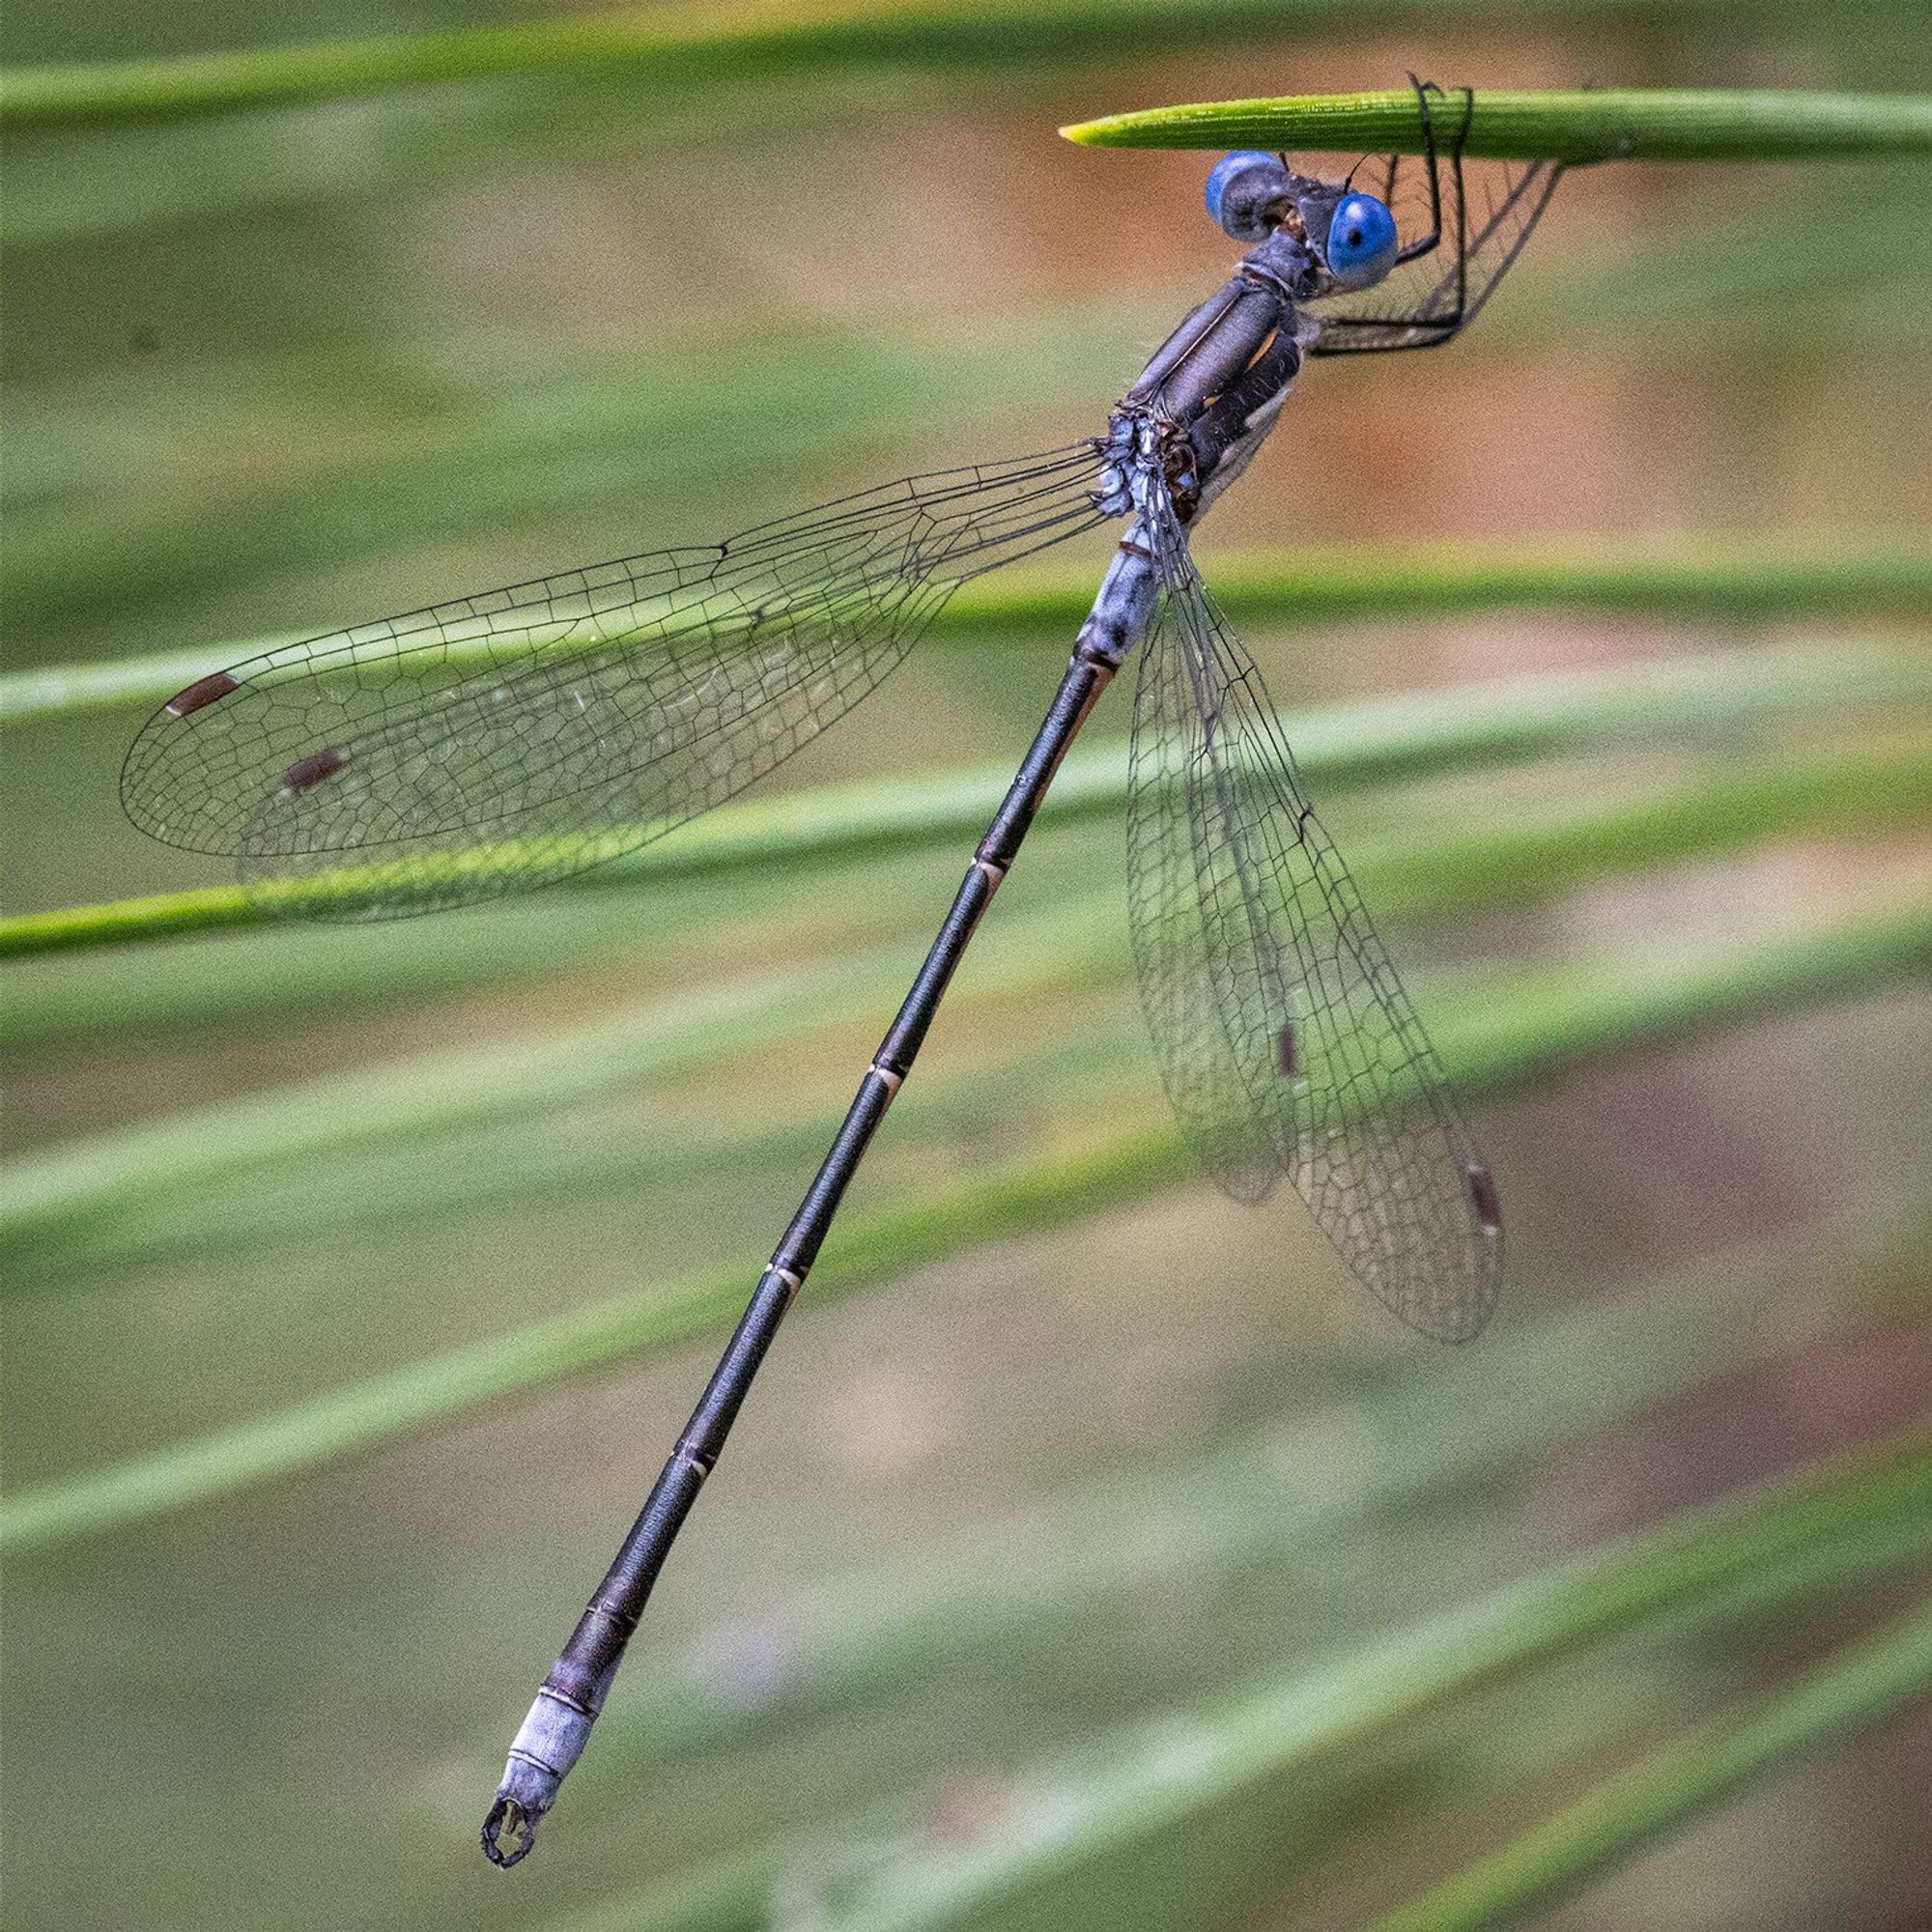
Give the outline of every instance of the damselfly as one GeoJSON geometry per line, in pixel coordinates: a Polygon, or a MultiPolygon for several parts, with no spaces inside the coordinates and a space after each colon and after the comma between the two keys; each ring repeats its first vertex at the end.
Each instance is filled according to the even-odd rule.
{"type": "Polygon", "coordinates": [[[1469,1338],[1489,1317],[1501,1266],[1501,1223],[1493,1181],[1350,876],[1314,811],[1257,669],[1195,572],[1188,532],[1266,437],[1305,355],[1425,349],[1454,338],[1492,294],[1548,204],[1557,168],[1501,169],[1476,208],[1463,153],[1474,102],[1418,83],[1423,155],[1363,163],[1340,184],[1298,172],[1274,154],[1229,154],[1208,175],[1207,206],[1229,237],[1253,245],[1225,286],[1181,322],[1094,440],[1035,456],[903,480],[702,548],[664,551],[470,598],[267,653],[187,686],[144,727],[128,754],[121,792],[134,823],[167,843],[237,856],[252,893],[275,912],[375,919],[482,899],[573,874],[656,838],[772,770],[882,682],[960,583],[1113,519],[1126,524],[1052,704],[834,1142],[641,1512],[517,1734],[482,1839],[497,1863],[516,1863],[582,1747],[660,1570],[877,1126],[910,1068],[950,980],[1076,732],[1126,656],[1138,652],[1127,836],[1133,955],[1163,1080],[1186,1137],[1222,1188],[1254,1203],[1290,1178],[1351,1268],[1404,1321],[1443,1339],[1469,1338]]]}

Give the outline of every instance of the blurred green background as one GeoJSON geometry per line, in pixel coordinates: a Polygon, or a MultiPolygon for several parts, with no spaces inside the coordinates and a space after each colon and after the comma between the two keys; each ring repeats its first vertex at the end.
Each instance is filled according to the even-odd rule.
{"type": "MultiPolygon", "coordinates": [[[[264,930],[18,959],[7,978],[6,1476],[23,1526],[5,1569],[4,1914],[22,1926],[1360,1926],[1625,1774],[1831,1686],[1921,1597],[1927,1577],[1928,862],[1932,176],[1923,162],[1575,172],[1495,307],[1449,353],[1312,365],[1265,454],[1201,533],[1201,563],[1275,584],[1245,620],[1277,699],[1310,724],[1310,777],[1467,1090],[1511,1217],[1506,1303],[1488,1338],[1459,1352],[1414,1341],[1358,1293],[1294,1203],[1238,1211],[1176,1155],[1128,982],[1120,813],[1106,801],[1041,821],[662,1583],[597,1738],[528,1863],[505,1880],[474,1845],[508,1738],[685,1413],[952,887],[973,835],[938,823],[926,781],[1011,766],[1050,694],[1068,638],[1024,611],[938,635],[869,706],[781,772],[752,833],[851,782],[859,836],[775,857],[677,861],[507,906],[379,929],[264,930]],[[1710,1538],[1697,1507],[1845,1465],[1805,1543],[1535,1647],[1531,1583],[1628,1536],[1710,1538]],[[1506,584],[1553,555],[1534,594],[1400,594],[1395,563],[1440,540],[1506,584]],[[1414,689],[1408,722],[1502,720],[1453,754],[1377,753],[1378,698],[1414,689]],[[1655,557],[1730,569],[1731,591],[1656,588],[1655,557]],[[1444,1659],[1445,1684],[1392,1707],[1407,1644],[1444,1659]],[[1462,1605],[1491,1605],[1520,1650],[1486,1665],[1462,1605]]],[[[18,131],[5,155],[6,669],[300,634],[741,525],[890,476],[1083,436],[1233,252],[1200,209],[1207,156],[1074,150],[1059,123],[1159,101],[1401,84],[1923,88],[1932,51],[1906,5],[1043,6],[1011,35],[923,35],[904,7],[789,52],[732,37],[787,14],[708,14],[717,48],[672,65],[613,61],[185,121],[18,131]]],[[[1548,1925],[1912,1925],[1932,1912],[1923,1833],[1932,1729],[1894,1694],[1840,1734],[1794,1719],[1744,1791],[1537,1907],[1548,1925]]],[[[121,820],[115,773],[144,705],[51,708],[5,725],[5,908],[11,915],[221,882],[121,820]]],[[[508,8],[65,9],[26,0],[8,18],[14,68],[544,16],[508,8]]],[[[1118,694],[1090,726],[1101,775],[1128,716],[1118,694]]]]}

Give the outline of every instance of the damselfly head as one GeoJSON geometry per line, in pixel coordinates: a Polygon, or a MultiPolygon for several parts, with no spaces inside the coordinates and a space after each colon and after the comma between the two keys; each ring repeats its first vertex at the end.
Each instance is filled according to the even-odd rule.
{"type": "Polygon", "coordinates": [[[1210,171],[1206,187],[1207,209],[1231,239],[1255,244],[1282,229],[1306,245],[1333,290],[1366,288],[1385,277],[1399,250],[1397,224],[1388,204],[1372,194],[1291,170],[1281,156],[1260,151],[1237,151],[1223,156],[1210,171]]]}

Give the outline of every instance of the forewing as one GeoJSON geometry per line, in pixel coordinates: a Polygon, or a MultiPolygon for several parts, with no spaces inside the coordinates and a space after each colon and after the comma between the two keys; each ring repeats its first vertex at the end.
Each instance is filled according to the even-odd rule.
{"type": "Polygon", "coordinates": [[[405,915],[545,883],[643,844],[765,775],[870,691],[899,661],[960,582],[1096,524],[1097,453],[1089,442],[1039,456],[906,480],[750,531],[718,547],[668,551],[554,577],[270,652],[189,687],[143,727],[123,769],[123,804],[137,826],[169,843],[235,856],[253,895],[275,908],[354,919],[405,915]]]}
{"type": "Polygon", "coordinates": [[[1355,1273],[1404,1321],[1445,1340],[1478,1333],[1494,1303],[1502,1239],[1492,1182],[1434,1050],[1344,864],[1311,807],[1256,667],[1207,595],[1177,538],[1162,547],[1166,581],[1143,653],[1134,719],[1128,866],[1134,951],[1142,996],[1165,1084],[1186,1136],[1212,1177],[1238,1200],[1260,1200],[1285,1172],[1355,1273]]]}
{"type": "MultiPolygon", "coordinates": [[[[1530,238],[1562,171],[1560,164],[1463,160],[1458,170],[1446,158],[1438,164],[1442,198],[1440,242],[1434,251],[1398,266],[1384,281],[1365,292],[1321,298],[1304,305],[1323,326],[1311,353],[1324,355],[1420,348],[1448,340],[1478,314],[1530,238]],[[1458,276],[1459,246],[1466,255],[1466,274],[1458,276]]],[[[1404,243],[1427,234],[1432,220],[1426,162],[1420,156],[1390,156],[1366,164],[1356,172],[1356,183],[1389,199],[1404,243]]]]}
{"type": "Polygon", "coordinates": [[[1224,1190],[1244,1203],[1264,1200],[1294,1163],[1296,1137],[1294,1087],[1280,1077],[1276,1043],[1294,1008],[1295,965],[1288,934],[1245,878],[1249,867],[1236,836],[1240,818],[1232,789],[1241,779],[1222,755],[1216,668],[1191,643],[1185,600],[1164,583],[1140,650],[1127,805],[1127,865],[1131,938],[1140,991],[1167,1094],[1197,1158],[1224,1190]]]}

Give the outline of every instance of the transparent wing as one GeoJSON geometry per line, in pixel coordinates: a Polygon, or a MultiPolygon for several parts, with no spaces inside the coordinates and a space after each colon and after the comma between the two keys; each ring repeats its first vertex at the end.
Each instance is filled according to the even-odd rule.
{"type": "Polygon", "coordinates": [[[1503,1244],[1493,1184],[1429,1040],[1339,854],[1314,813],[1256,667],[1206,594],[1176,528],[1158,543],[1165,582],[1141,659],[1133,731],[1128,852],[1133,945],[1142,996],[1168,1094],[1188,1139],[1211,1176],[1237,1200],[1259,1201],[1287,1174],[1356,1275],[1401,1319],[1434,1337],[1466,1340],[1484,1326],[1495,1298],[1503,1244]]]}
{"type": "Polygon", "coordinates": [[[633,849],[743,789],[860,701],[899,661],[959,582],[1096,524],[1097,446],[1082,443],[1034,457],[909,479],[756,528],[717,547],[667,551],[527,583],[267,653],[187,687],[143,727],[125,761],[121,796],[136,826],[171,844],[235,856],[253,895],[277,909],[361,920],[413,913],[542,884],[633,849]]]}
{"type": "MultiPolygon", "coordinates": [[[[1523,164],[1442,157],[1436,169],[1441,194],[1439,242],[1434,250],[1398,266],[1384,281],[1362,293],[1323,297],[1304,305],[1322,325],[1311,353],[1328,355],[1421,348],[1448,341],[1480,311],[1526,243],[1551,196],[1563,168],[1547,160],[1523,164]]],[[[1434,219],[1427,162],[1420,156],[1393,156],[1366,163],[1353,176],[1358,185],[1381,196],[1396,213],[1399,236],[1406,244],[1429,233],[1434,219]]]]}

